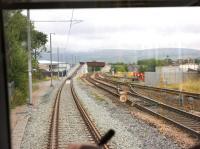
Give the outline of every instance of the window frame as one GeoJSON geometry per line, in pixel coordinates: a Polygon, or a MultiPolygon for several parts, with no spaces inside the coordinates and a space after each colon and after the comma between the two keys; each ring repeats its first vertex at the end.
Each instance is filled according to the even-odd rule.
{"type": "Polygon", "coordinates": [[[73,8],[110,8],[131,7],[171,7],[196,6],[200,6],[200,0],[86,0],[76,0],[78,1],[68,0],[60,2],[56,2],[56,0],[53,2],[29,2],[28,0],[25,2],[18,3],[14,0],[11,4],[11,0],[5,1],[7,0],[0,0],[0,67],[0,121],[0,148],[5,149],[10,149],[11,147],[11,139],[9,115],[10,111],[9,112],[8,88],[7,81],[6,60],[5,41],[4,37],[3,12],[4,10],[15,9],[57,9],[64,8],[68,9],[73,8]]]}

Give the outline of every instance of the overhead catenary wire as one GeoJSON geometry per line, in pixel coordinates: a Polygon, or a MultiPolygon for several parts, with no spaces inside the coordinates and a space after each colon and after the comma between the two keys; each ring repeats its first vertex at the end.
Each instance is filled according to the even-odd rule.
{"type": "Polygon", "coordinates": [[[69,39],[71,31],[72,23],[74,10],[73,8],[72,11],[71,16],[69,29],[67,35],[67,39],[66,48],[67,48],[69,41],[69,39]]]}
{"type": "Polygon", "coordinates": [[[82,20],[75,20],[77,19],[71,20],[72,19],[68,20],[32,20],[32,22],[45,22],[43,23],[48,22],[46,23],[51,22],[56,22],[54,23],[59,22],[57,23],[64,22],[76,22],[74,24],[84,21],[82,20]]]}

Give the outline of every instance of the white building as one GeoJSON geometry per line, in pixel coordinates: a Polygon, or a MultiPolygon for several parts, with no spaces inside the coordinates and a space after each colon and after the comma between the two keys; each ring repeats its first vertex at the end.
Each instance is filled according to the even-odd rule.
{"type": "Polygon", "coordinates": [[[151,85],[156,86],[160,84],[172,84],[181,83],[188,80],[199,78],[199,74],[197,73],[198,67],[198,65],[196,64],[182,64],[184,65],[174,66],[168,66],[156,67],[156,72],[145,72],[145,84],[147,85],[151,85]]]}
{"type": "Polygon", "coordinates": [[[182,69],[180,70],[183,70],[183,72],[189,72],[187,71],[192,70],[197,71],[199,66],[198,64],[192,63],[187,63],[189,64],[185,64],[178,66],[182,69]]]}
{"type": "Polygon", "coordinates": [[[106,73],[111,71],[111,65],[107,65],[107,63],[101,70],[101,72],[106,73]]]}
{"type": "MultiPolygon", "coordinates": [[[[52,71],[54,72],[58,72],[59,69],[59,72],[68,71],[70,68],[70,64],[68,64],[64,62],[59,62],[59,63],[56,61],[52,61],[52,71]]],[[[47,60],[41,60],[37,61],[39,62],[39,68],[47,71],[50,71],[51,65],[51,61],[47,60]]]]}
{"type": "Polygon", "coordinates": [[[79,74],[82,75],[88,73],[88,67],[86,63],[85,64],[84,63],[79,71],[79,74]]]}
{"type": "Polygon", "coordinates": [[[173,73],[178,72],[187,72],[191,70],[197,71],[199,66],[198,64],[190,63],[186,64],[182,64],[178,66],[168,66],[156,67],[156,72],[166,73],[173,72],[173,73]]]}
{"type": "Polygon", "coordinates": [[[163,66],[159,67],[156,67],[156,72],[161,73],[161,74],[164,73],[177,72],[181,72],[181,68],[178,66],[163,66]]]}

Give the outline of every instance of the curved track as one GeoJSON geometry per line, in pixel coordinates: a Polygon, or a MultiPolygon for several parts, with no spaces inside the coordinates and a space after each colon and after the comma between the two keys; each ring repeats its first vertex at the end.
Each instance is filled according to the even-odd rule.
{"type": "MultiPolygon", "coordinates": [[[[58,134],[59,128],[59,111],[60,105],[59,107],[60,102],[60,98],[62,90],[65,84],[66,80],[70,80],[68,79],[66,79],[62,84],[57,93],[56,97],[52,111],[51,120],[50,124],[48,140],[48,144],[46,148],[51,149],[59,148],[59,138],[58,134]]],[[[101,137],[101,135],[95,125],[90,118],[89,115],[82,105],[77,95],[73,85],[73,78],[81,67],[81,64],[76,70],[69,78],[71,79],[71,83],[70,85],[73,98],[79,111],[84,122],[87,127],[90,134],[94,141],[97,143],[100,141],[101,137]]],[[[103,147],[104,149],[108,149],[111,148],[107,145],[104,145],[103,147]]]]}
{"type": "MultiPolygon", "coordinates": [[[[196,99],[199,99],[200,101],[200,95],[199,93],[195,93],[184,91],[177,90],[171,89],[162,88],[150,86],[142,85],[134,83],[133,83],[130,81],[127,83],[119,81],[114,81],[110,79],[107,78],[113,78],[110,76],[106,75],[102,76],[109,81],[112,81],[114,84],[114,82],[124,85],[128,85],[128,84],[132,86],[132,87],[136,87],[138,88],[151,90],[155,91],[164,92],[171,94],[179,95],[181,94],[186,97],[192,97],[196,99]]],[[[117,77],[112,77],[115,78],[117,77]]],[[[119,77],[122,78],[124,77],[119,77]]]]}
{"type": "Polygon", "coordinates": [[[198,116],[199,111],[200,113],[199,105],[200,107],[200,94],[187,92],[183,92],[176,90],[160,88],[150,86],[146,86],[133,83],[129,82],[123,82],[119,80],[114,79],[111,79],[111,77],[104,74],[103,75],[98,73],[97,78],[99,80],[105,81],[110,83],[113,84],[120,86],[129,90],[132,91],[139,93],[144,96],[146,96],[158,101],[177,108],[182,110],[189,111],[192,113],[196,113],[198,116]]]}
{"type": "MultiPolygon", "coordinates": [[[[164,119],[169,122],[174,124],[179,127],[183,129],[200,138],[200,117],[178,109],[168,105],[162,103],[148,97],[142,95],[136,92],[131,88],[131,91],[129,91],[129,96],[134,97],[134,99],[138,100],[139,98],[140,102],[135,103],[135,101],[128,99],[127,103],[133,105],[139,109],[149,113],[160,118],[164,119]]],[[[87,76],[87,80],[96,86],[116,96],[120,96],[114,92],[112,92],[114,84],[108,84],[108,81],[104,82],[103,83],[103,79],[100,81],[94,78],[91,78],[91,76],[87,76]],[[112,85],[112,89],[109,89],[107,88],[111,88],[112,85]]],[[[115,90],[117,91],[118,90],[117,86],[115,86],[115,90]]]]}

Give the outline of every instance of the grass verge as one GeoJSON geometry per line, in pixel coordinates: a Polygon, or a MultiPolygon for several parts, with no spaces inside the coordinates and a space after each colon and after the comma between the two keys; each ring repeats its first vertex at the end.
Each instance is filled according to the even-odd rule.
{"type": "MultiPolygon", "coordinates": [[[[189,92],[200,93],[200,79],[196,79],[198,80],[188,80],[182,83],[172,84],[166,85],[165,87],[171,89],[181,90],[189,92]]],[[[163,87],[165,86],[162,84],[160,84],[159,87],[163,87]]]]}

